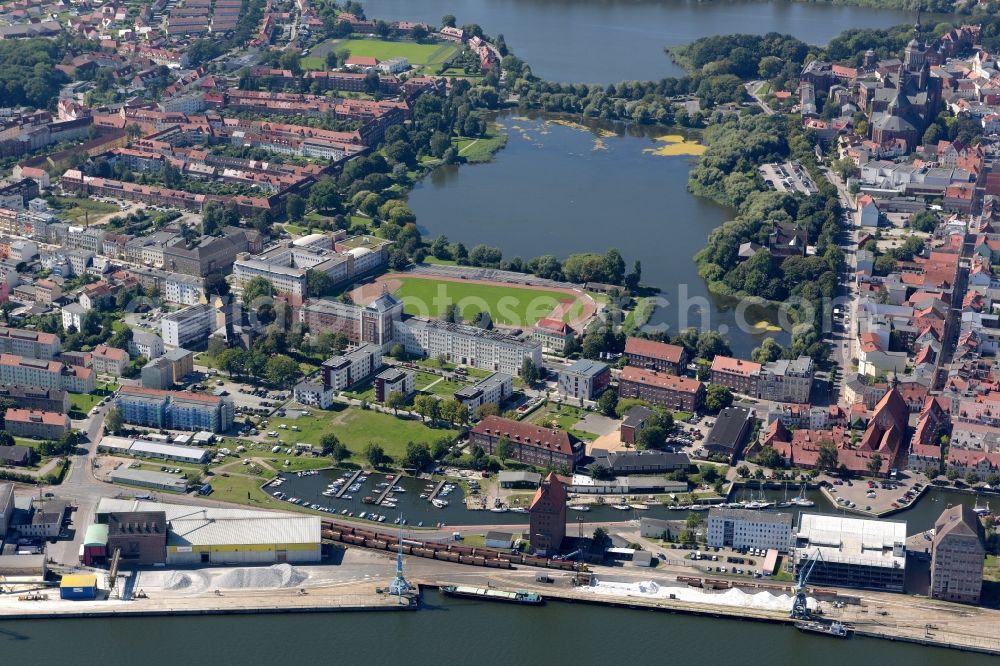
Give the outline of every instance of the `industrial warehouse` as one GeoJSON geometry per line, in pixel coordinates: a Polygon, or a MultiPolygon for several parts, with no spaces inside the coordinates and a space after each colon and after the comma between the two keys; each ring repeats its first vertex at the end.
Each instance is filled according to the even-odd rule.
{"type": "Polygon", "coordinates": [[[96,513],[96,523],[107,528],[89,529],[82,557],[84,564],[91,566],[109,561],[117,549],[120,553],[121,566],[180,565],[205,564],[211,565],[293,563],[319,562],[322,556],[319,518],[312,516],[238,509],[177,505],[148,501],[104,498],[100,500],[96,513]]]}

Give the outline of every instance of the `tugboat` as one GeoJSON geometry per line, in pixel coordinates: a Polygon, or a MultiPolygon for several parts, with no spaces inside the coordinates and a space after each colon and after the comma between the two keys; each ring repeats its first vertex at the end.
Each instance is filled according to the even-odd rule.
{"type": "Polygon", "coordinates": [[[795,627],[803,632],[816,633],[839,638],[849,638],[853,635],[853,631],[845,625],[839,622],[825,623],[813,621],[799,621],[795,623],[795,627]]]}
{"type": "Polygon", "coordinates": [[[445,585],[440,588],[441,593],[446,596],[496,601],[529,605],[541,605],[545,603],[541,595],[524,591],[517,591],[513,592],[489,588],[481,588],[470,586],[445,585]]]}

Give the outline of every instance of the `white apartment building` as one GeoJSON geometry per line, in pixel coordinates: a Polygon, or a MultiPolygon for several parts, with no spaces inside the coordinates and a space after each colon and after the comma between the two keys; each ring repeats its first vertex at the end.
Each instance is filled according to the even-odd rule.
{"type": "Polygon", "coordinates": [[[201,303],[204,296],[204,286],[201,278],[176,274],[171,274],[164,282],[163,294],[166,301],[186,305],[195,305],[201,303]]]}
{"type": "Polygon", "coordinates": [[[61,347],[60,338],[54,334],[30,330],[5,327],[0,327],[0,353],[11,354],[28,358],[51,359],[58,353],[61,347]]]}
{"type": "Polygon", "coordinates": [[[374,374],[382,365],[382,356],[381,349],[373,344],[365,344],[348,353],[330,358],[322,364],[321,369],[324,387],[336,391],[342,391],[374,374]]]}
{"type": "Polygon", "coordinates": [[[216,311],[210,304],[199,304],[190,306],[180,310],[164,315],[161,320],[161,332],[164,345],[170,348],[182,347],[208,337],[216,327],[216,311]]]}
{"type": "Polygon", "coordinates": [[[90,368],[76,366],[68,367],[57,361],[26,358],[8,354],[0,354],[0,385],[12,385],[45,389],[60,389],[75,393],[89,393],[94,391],[96,373],[90,368]]]}
{"type": "Polygon", "coordinates": [[[142,356],[149,360],[155,359],[163,355],[164,351],[164,344],[161,337],[153,333],[142,331],[134,331],[130,342],[128,351],[133,356],[142,356]]]}
{"type": "Polygon", "coordinates": [[[475,415],[476,410],[484,404],[500,404],[512,395],[512,375],[501,372],[496,372],[473,385],[464,387],[455,392],[454,396],[456,400],[466,406],[471,414],[475,415]]]}
{"type": "Polygon", "coordinates": [[[407,353],[432,358],[442,356],[450,362],[518,376],[524,359],[528,358],[539,368],[542,362],[542,348],[539,342],[531,340],[525,341],[503,333],[460,324],[414,317],[394,324],[396,341],[403,345],[407,353]]]}
{"type": "Polygon", "coordinates": [[[315,406],[321,409],[328,409],[332,404],[335,391],[331,388],[325,387],[322,383],[316,382],[302,381],[295,385],[293,391],[295,400],[302,405],[315,406]]]}
{"type": "Polygon", "coordinates": [[[62,308],[61,312],[62,318],[62,325],[65,332],[71,327],[78,331],[81,329],[83,318],[86,313],[86,311],[82,305],[76,302],[68,304],[62,308]]]}
{"type": "Polygon", "coordinates": [[[787,553],[793,545],[792,513],[775,513],[743,509],[714,508],[709,511],[707,533],[707,546],[714,547],[775,549],[787,553]]]}

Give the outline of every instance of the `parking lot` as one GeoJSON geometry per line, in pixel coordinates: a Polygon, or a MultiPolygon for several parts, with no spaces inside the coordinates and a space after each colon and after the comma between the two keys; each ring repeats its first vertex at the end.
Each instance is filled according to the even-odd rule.
{"type": "Polygon", "coordinates": [[[877,514],[902,508],[910,504],[925,490],[926,480],[913,478],[893,480],[885,479],[877,480],[848,480],[834,479],[826,490],[838,505],[847,508],[877,514]]]}
{"type": "Polygon", "coordinates": [[[772,572],[765,572],[762,568],[767,552],[762,549],[746,548],[740,549],[704,547],[696,550],[685,557],[694,567],[707,574],[712,573],[742,576],[754,578],[763,578],[771,576],[772,572]]]}

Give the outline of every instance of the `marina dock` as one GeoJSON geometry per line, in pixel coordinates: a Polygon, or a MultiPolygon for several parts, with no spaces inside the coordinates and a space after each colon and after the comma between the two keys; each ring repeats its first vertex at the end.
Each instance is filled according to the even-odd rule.
{"type": "Polygon", "coordinates": [[[447,481],[447,479],[443,479],[438,482],[436,486],[431,493],[427,496],[427,501],[430,502],[435,499],[447,481]]]}
{"type": "Polygon", "coordinates": [[[336,493],[334,497],[339,499],[363,472],[359,469],[353,473],[349,480],[342,485],[340,489],[336,493]]]}
{"type": "Polygon", "coordinates": [[[375,501],[375,505],[380,505],[389,493],[393,491],[393,487],[397,485],[401,479],[405,476],[401,474],[394,476],[393,480],[380,492],[375,501]]]}

